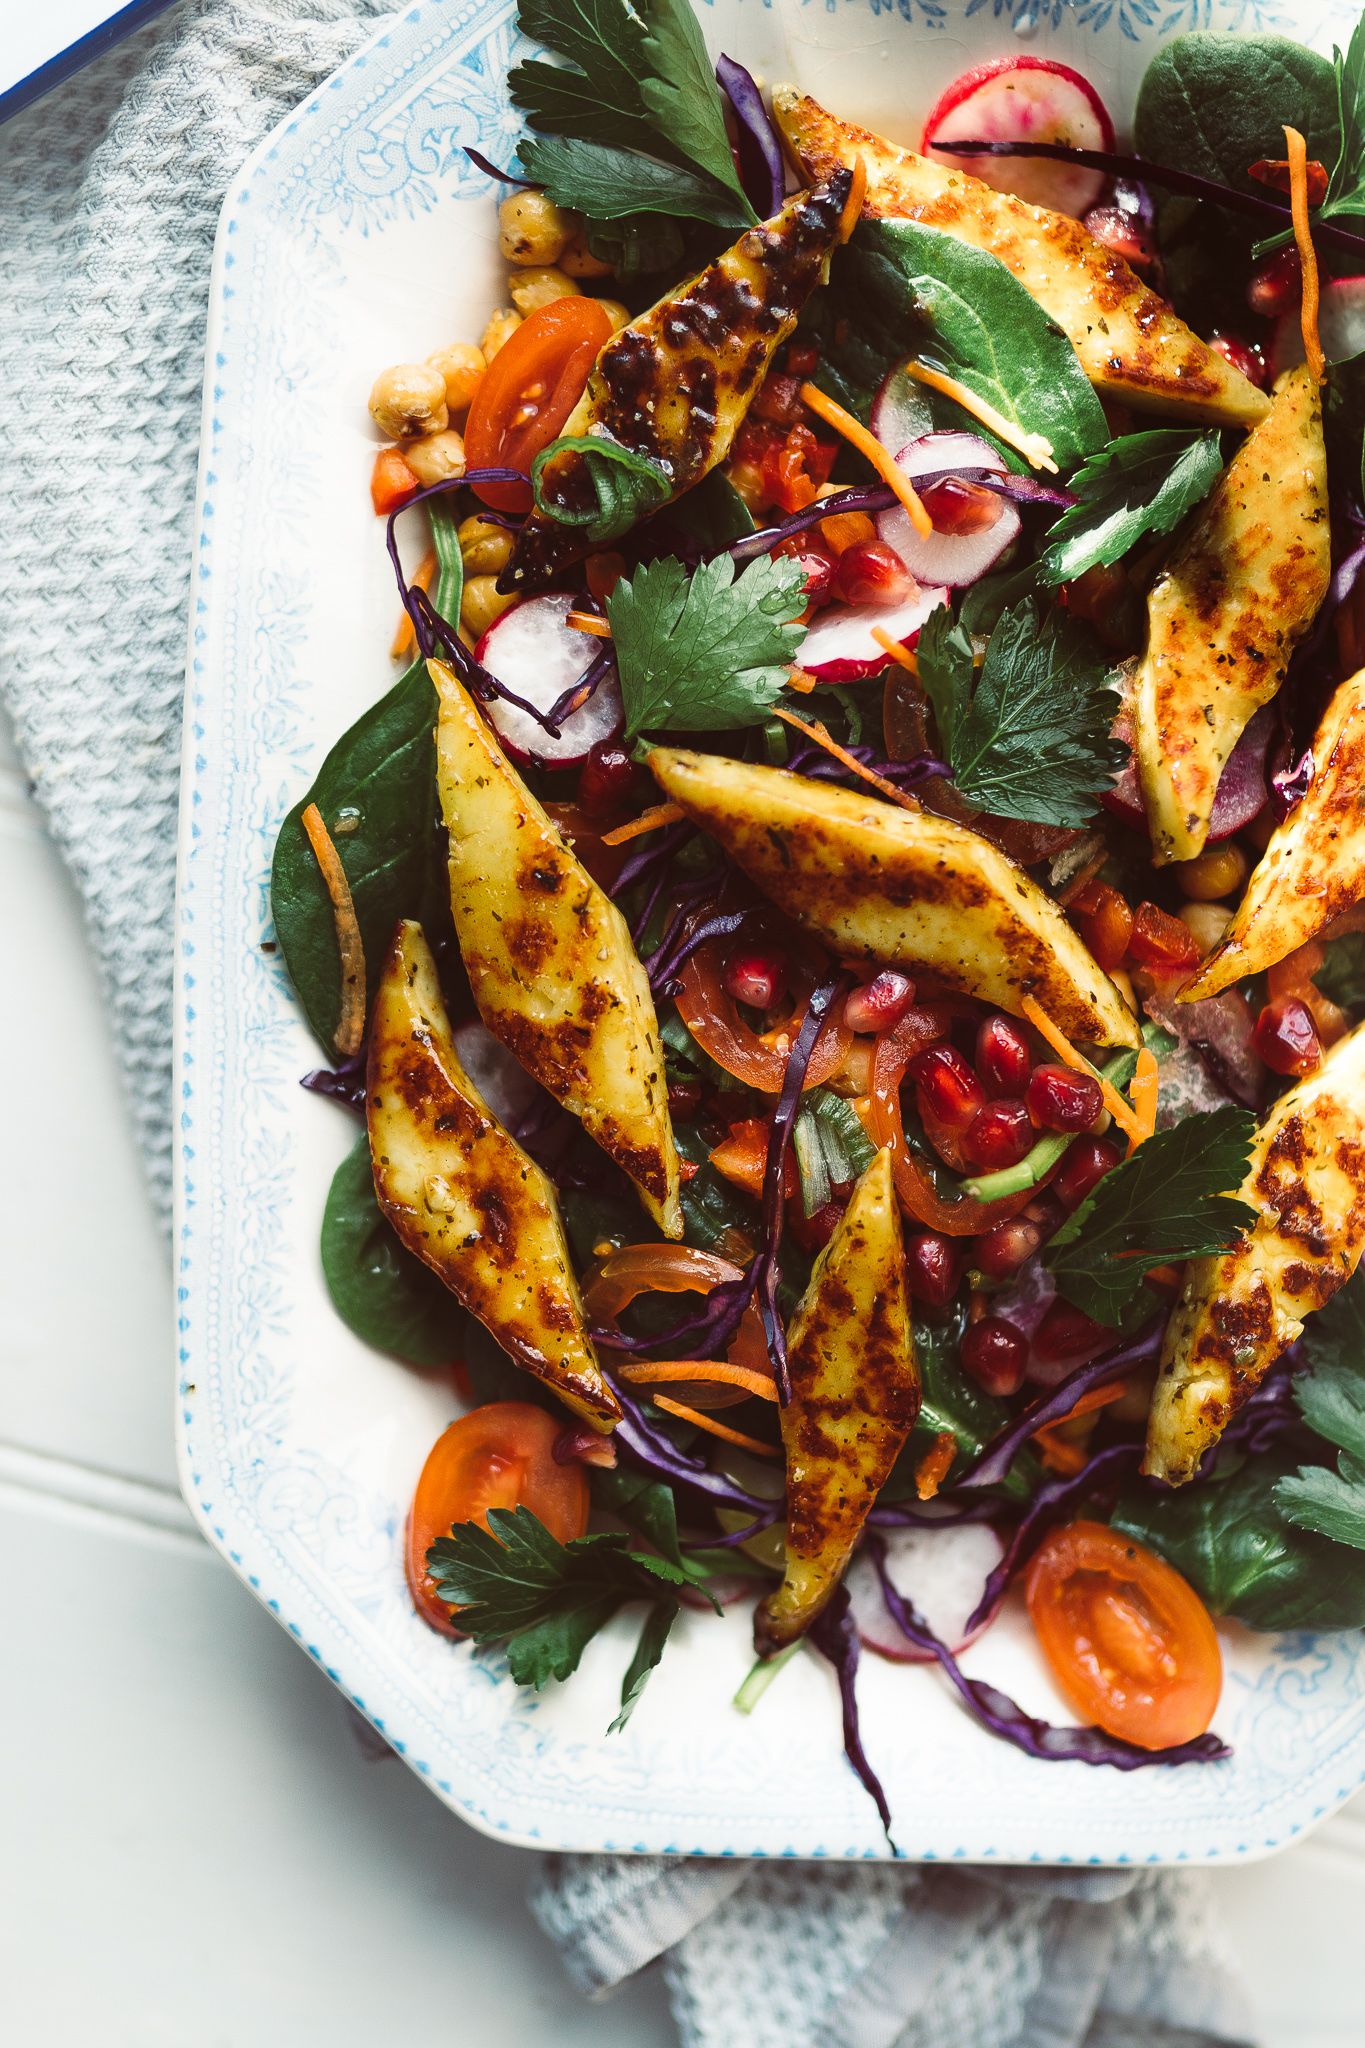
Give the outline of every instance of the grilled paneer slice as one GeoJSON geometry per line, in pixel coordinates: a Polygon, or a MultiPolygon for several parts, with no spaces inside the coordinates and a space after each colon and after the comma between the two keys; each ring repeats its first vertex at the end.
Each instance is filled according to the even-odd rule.
{"type": "Polygon", "coordinates": [[[954,167],[951,158],[932,161],[834,117],[812,99],[780,86],[773,93],[773,111],[794,158],[811,179],[828,179],[840,164],[851,167],[861,155],[867,170],[865,217],[915,219],[992,254],[1006,265],[1067,334],[1089,379],[1100,393],[1137,409],[1180,414],[1188,421],[1223,425],[1252,424],[1269,409],[1263,394],[1189,330],[1119,257],[1102,247],[1074,220],[1001,193],[954,167]]]}
{"type": "Polygon", "coordinates": [[[1365,1243],[1365,1032],[1364,1025],[1336,1044],[1319,1067],[1279,1099],[1257,1133],[1246,1178],[1236,1193],[1258,1212],[1258,1221],[1230,1252],[1190,1261],[1181,1297],[1168,1326],[1149,1419],[1144,1472],[1176,1485],[1193,1477],[1201,1458],[1281,1353],[1299,1336],[1306,1315],[1323,1306],[1354,1271],[1365,1243]]]}
{"type": "Polygon", "coordinates": [[[1202,850],[1222,769],[1253,713],[1279,690],[1294,648],[1310,626],[1326,592],[1330,568],[1330,539],[1320,395],[1305,365],[1281,378],[1271,411],[1241,446],[1206,503],[1196,525],[1168,561],[1148,596],[1148,644],[1136,675],[1133,701],[1136,751],[1154,859],[1158,864],[1191,859],[1202,850]]]}
{"type": "Polygon", "coordinates": [[[773,901],[847,960],[899,964],[928,971],[947,986],[1019,1015],[1023,996],[1031,995],[1072,1040],[1136,1047],[1142,1043],[1135,1016],[1056,904],[1002,851],[966,827],[925,811],[907,811],[866,796],[779,770],[673,748],[655,747],[648,762],[664,792],[723,846],[773,901]]]}
{"type": "Polygon", "coordinates": [[[621,1417],[617,1399],[602,1377],[589,1341],[553,1186],[491,1113],[457,1057],[434,963],[420,925],[402,920],[389,946],[375,1002],[368,1055],[366,1111],[377,1198],[404,1245],[429,1266],[517,1363],[549,1385],[569,1408],[603,1432],[621,1417]]]}
{"type": "Polygon", "coordinates": [[[1222,942],[1205,960],[1195,978],[1179,994],[1183,1003],[1215,995],[1246,975],[1261,972],[1283,960],[1365,897],[1365,670],[1339,685],[1315,734],[1312,748],[1313,778],[1302,800],[1272,834],[1222,942]]]}
{"type": "Polygon", "coordinates": [[[559,832],[509,764],[473,701],[448,666],[434,661],[428,665],[440,699],[437,745],[438,788],[448,834],[451,899],[456,933],[476,1003],[487,1027],[633,1180],[649,1213],[669,1238],[682,1237],[679,1163],[668,1110],[665,1064],[652,995],[621,914],[568,849],[559,832]]]}
{"type": "Polygon", "coordinates": [[[755,1616],[755,1642],[761,1656],[772,1654],[806,1631],[834,1592],[869,1511],[919,1413],[920,1389],[905,1271],[903,1241],[889,1148],[883,1148],[865,1171],[830,1242],[818,1259],[787,1338],[792,1399],[780,1414],[788,1477],[784,1584],[761,1604],[755,1616]]]}
{"type": "MultiPolygon", "coordinates": [[[[810,292],[825,280],[830,252],[853,222],[845,219],[853,180],[850,171],[836,166],[830,178],[793,197],[773,219],[749,230],[705,271],[612,336],[599,355],[582,398],[564,425],[564,436],[602,436],[661,465],[677,497],[725,458],[777,347],[790,335],[810,292]]],[[[533,510],[521,530],[498,587],[505,591],[535,590],[591,550],[582,525],[564,524],[533,510]]],[[[542,502],[576,517],[593,508],[597,499],[584,461],[576,451],[563,450],[544,466],[540,480],[542,502]]]]}

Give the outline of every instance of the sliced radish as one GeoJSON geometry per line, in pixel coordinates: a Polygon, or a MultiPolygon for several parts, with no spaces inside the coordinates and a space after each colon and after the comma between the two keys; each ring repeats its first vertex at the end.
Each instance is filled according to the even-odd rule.
{"type": "Polygon", "coordinates": [[[538,1085],[514,1057],[476,1017],[456,1027],[452,1034],[459,1059],[490,1110],[505,1126],[514,1127],[526,1113],[537,1093],[538,1085]]]}
{"type": "MultiPolygon", "coordinates": [[[[967,1636],[964,1628],[982,1593],[985,1581],[1004,1553],[1001,1541],[989,1524],[966,1524],[939,1529],[921,1528],[885,1532],[888,1576],[898,1592],[910,1600],[935,1634],[955,1653],[966,1647],[988,1623],[967,1636]]],[[[906,1637],[888,1614],[874,1566],[865,1554],[858,1553],[845,1576],[852,1612],[862,1643],[892,1661],[910,1663],[932,1662],[930,1655],[906,1637]]]]}
{"type": "Polygon", "coordinates": [[[869,428],[880,444],[893,454],[932,430],[933,418],[922,386],[908,375],[904,361],[893,366],[884,378],[873,400],[869,416],[869,428]]]}
{"type": "MultiPolygon", "coordinates": [[[[561,697],[580,678],[602,650],[602,640],[566,625],[575,601],[569,594],[557,593],[523,600],[501,615],[478,641],[476,658],[494,678],[546,716],[561,697]]],[[[495,698],[486,709],[509,753],[521,761],[535,759],[560,769],[580,764],[595,741],[613,738],[623,726],[622,700],[615,666],[609,666],[588,702],[564,721],[556,740],[525,711],[501,698],[495,698]]]]}
{"type": "Polygon", "coordinates": [[[797,657],[802,668],[824,683],[854,682],[878,673],[894,659],[872,635],[876,627],[907,647],[914,647],[922,624],[938,606],[948,601],[948,590],[940,587],[921,590],[915,598],[890,606],[833,606],[820,611],[812,622],[797,657]]]}
{"type": "MultiPolygon", "coordinates": [[[[877,515],[879,537],[892,547],[919,582],[961,587],[975,581],[988,570],[1020,532],[1021,521],[1016,506],[1002,497],[982,494],[981,511],[989,522],[974,532],[935,531],[921,538],[901,504],[877,515]]],[[[911,478],[955,470],[987,470],[1002,476],[1008,473],[1005,465],[984,440],[965,432],[926,433],[896,452],[897,465],[911,478]]],[[[931,500],[925,506],[932,516],[942,516],[931,500]]]]}
{"type": "MultiPolygon", "coordinates": [[[[1365,276],[1354,276],[1323,281],[1321,288],[1318,317],[1318,335],[1327,362],[1340,362],[1365,351],[1365,276]]],[[[1297,293],[1292,307],[1285,311],[1274,326],[1271,348],[1270,375],[1272,383],[1285,370],[1306,361],[1297,293]]]]}
{"type": "MultiPolygon", "coordinates": [[[[1267,799],[1267,754],[1276,729],[1276,715],[1268,704],[1255,713],[1238,740],[1222,771],[1211,811],[1207,838],[1210,845],[1229,838],[1259,814],[1267,799]]],[[[1110,790],[1101,795],[1104,806],[1136,830],[1148,830],[1136,759],[1132,754],[1110,790]]]]}
{"type": "Polygon", "coordinates": [[[1044,159],[997,157],[950,157],[932,150],[930,144],[964,140],[1048,142],[1112,153],[1115,129],[1096,91],[1079,73],[1057,62],[1029,56],[1012,56],[969,70],[952,83],[928,115],[920,149],[935,162],[963,170],[1001,192],[1011,193],[1028,203],[1079,218],[1098,199],[1106,181],[1106,173],[1044,159]]]}

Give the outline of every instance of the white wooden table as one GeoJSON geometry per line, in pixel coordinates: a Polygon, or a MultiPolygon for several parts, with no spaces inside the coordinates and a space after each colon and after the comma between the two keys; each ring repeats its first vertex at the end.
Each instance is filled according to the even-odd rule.
{"type": "MultiPolygon", "coordinates": [[[[74,891],[28,796],[7,730],[0,730],[0,948],[8,1000],[0,1008],[0,1070],[6,1077],[0,1216],[0,1652],[0,2033],[30,2048],[349,2048],[478,2043],[480,2048],[663,2048],[677,2041],[657,1969],[599,2007],[575,1994],[521,1903],[529,1869],[523,1854],[483,1839],[444,1810],[399,1761],[367,1762],[340,1699],[195,1534],[177,1493],[171,1437],[172,1362],[169,1253],[150,1215],[74,891]]],[[[1365,2004],[1356,1980],[1365,1891],[1365,1795],[1306,1842],[1273,1860],[1215,1876],[1267,2048],[1361,2048],[1365,2004]]]]}

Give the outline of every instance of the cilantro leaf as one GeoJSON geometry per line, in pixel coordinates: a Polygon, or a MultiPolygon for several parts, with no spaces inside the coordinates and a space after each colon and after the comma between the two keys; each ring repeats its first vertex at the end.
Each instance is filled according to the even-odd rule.
{"type": "Polygon", "coordinates": [[[671,494],[671,484],[661,465],[603,435],[562,436],[541,449],[532,462],[531,479],[536,509],[562,525],[583,527],[586,539],[598,546],[627,532],[634,524],[666,503],[671,494]],[[573,490],[557,489],[554,468],[547,485],[545,471],[561,453],[569,455],[573,490]],[[586,506],[581,503],[581,486],[585,476],[593,491],[593,501],[586,506]]]}
{"type": "Polygon", "coordinates": [[[1039,564],[1040,581],[1053,586],[1073,579],[1095,565],[1114,563],[1148,533],[1168,534],[1191,507],[1207,495],[1221,471],[1222,461],[1217,431],[1196,434],[1165,430],[1126,435],[1086,459],[1069,486],[1083,501],[1064,512],[1051,528],[1039,564]]]}
{"type": "Polygon", "coordinates": [[[1224,1251],[1257,1220],[1255,1211],[1231,1193],[1245,1177],[1256,1124],[1250,1112],[1230,1106],[1190,1115],[1170,1129],[1156,1133],[1107,1175],[1049,1242],[1042,1257],[1064,1297],[1094,1319],[1116,1329],[1135,1300],[1143,1274],[1164,1263],[1224,1251]]]}
{"type": "Polygon", "coordinates": [[[736,194],[747,223],[756,218],[743,192],[725,126],[719,87],[690,0],[639,0],[648,25],[642,48],[650,72],[641,79],[640,95],[653,125],[689,159],[736,194]]]}
{"type": "Polygon", "coordinates": [[[581,211],[596,221],[618,220],[641,212],[708,221],[740,234],[746,224],[731,193],[721,190],[710,177],[640,154],[580,138],[554,137],[523,139],[517,153],[529,176],[539,182],[556,205],[581,211]]]}
{"type": "Polygon", "coordinates": [[[978,809],[1003,818],[1072,827],[1084,825],[1094,812],[1099,794],[1123,764],[1124,750],[1109,734],[1119,703],[1090,633],[1080,622],[1054,611],[1040,628],[1036,605],[1028,599],[1001,614],[973,693],[971,638],[940,607],[923,626],[918,647],[919,676],[934,710],[940,741],[964,799],[978,809]]]}
{"type": "Polygon", "coordinates": [[[626,713],[626,738],[653,729],[734,730],[759,723],[788,680],[783,664],[791,662],[805,634],[795,620],[804,605],[804,574],[797,562],[760,557],[740,576],[724,553],[689,575],[681,562],[668,556],[639,568],[632,579],[622,578],[606,603],[626,713]]]}
{"type": "Polygon", "coordinates": [[[1274,1489],[1275,1502],[1291,1523],[1365,1551],[1365,1356],[1365,1270],[1360,1269],[1319,1312],[1309,1318],[1301,1345],[1307,1368],[1294,1379],[1294,1396],[1306,1424],[1340,1452],[1336,1473],[1321,1465],[1301,1467],[1297,1475],[1280,1478],[1274,1489]]]}

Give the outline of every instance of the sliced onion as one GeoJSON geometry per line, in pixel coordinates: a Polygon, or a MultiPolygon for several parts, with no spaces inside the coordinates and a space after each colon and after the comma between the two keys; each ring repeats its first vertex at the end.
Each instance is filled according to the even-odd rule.
{"type": "MultiPolygon", "coordinates": [[[[740,1018],[736,1005],[723,988],[720,946],[708,943],[691,955],[681,971],[681,989],[675,1001],[690,1034],[717,1063],[748,1086],[773,1095],[782,1089],[788,1053],[797,1036],[813,982],[808,980],[799,1000],[801,1008],[781,1025],[759,1035],[740,1018]]],[[[806,1090],[827,1081],[845,1063],[854,1035],[844,1022],[841,1001],[826,1021],[813,1048],[803,1084],[806,1090]]]]}
{"type": "MultiPolygon", "coordinates": [[[[554,593],[521,601],[499,616],[479,641],[475,657],[495,679],[546,717],[602,652],[603,641],[566,625],[575,601],[570,594],[554,593]]],[[[587,703],[564,719],[555,739],[524,710],[502,698],[494,698],[485,708],[509,754],[519,761],[538,760],[559,769],[579,765],[595,742],[616,737],[625,721],[615,665],[608,665],[587,703]]]]}
{"type": "MultiPolygon", "coordinates": [[[[978,1603],[985,1581],[1003,1557],[1004,1545],[989,1523],[968,1523],[937,1529],[931,1527],[881,1531],[887,1550],[887,1569],[893,1585],[928,1622],[934,1633],[957,1653],[977,1638],[992,1618],[989,1614],[969,1634],[966,1625],[978,1603]]],[[[846,1573],[852,1613],[864,1645],[890,1660],[905,1663],[932,1662],[933,1656],[905,1635],[889,1615],[871,1558],[859,1551],[846,1573]]]]}
{"type": "MultiPolygon", "coordinates": [[[[952,534],[936,530],[921,538],[904,507],[898,503],[877,516],[878,536],[891,546],[920,584],[938,584],[959,587],[973,583],[992,566],[1020,532],[1020,515],[1013,504],[1003,497],[992,498],[995,514],[992,524],[973,534],[952,534]]],[[[934,432],[920,436],[896,452],[897,465],[910,477],[941,474],[945,469],[986,470],[1005,476],[1007,467],[985,441],[965,432],[934,432]]]]}

